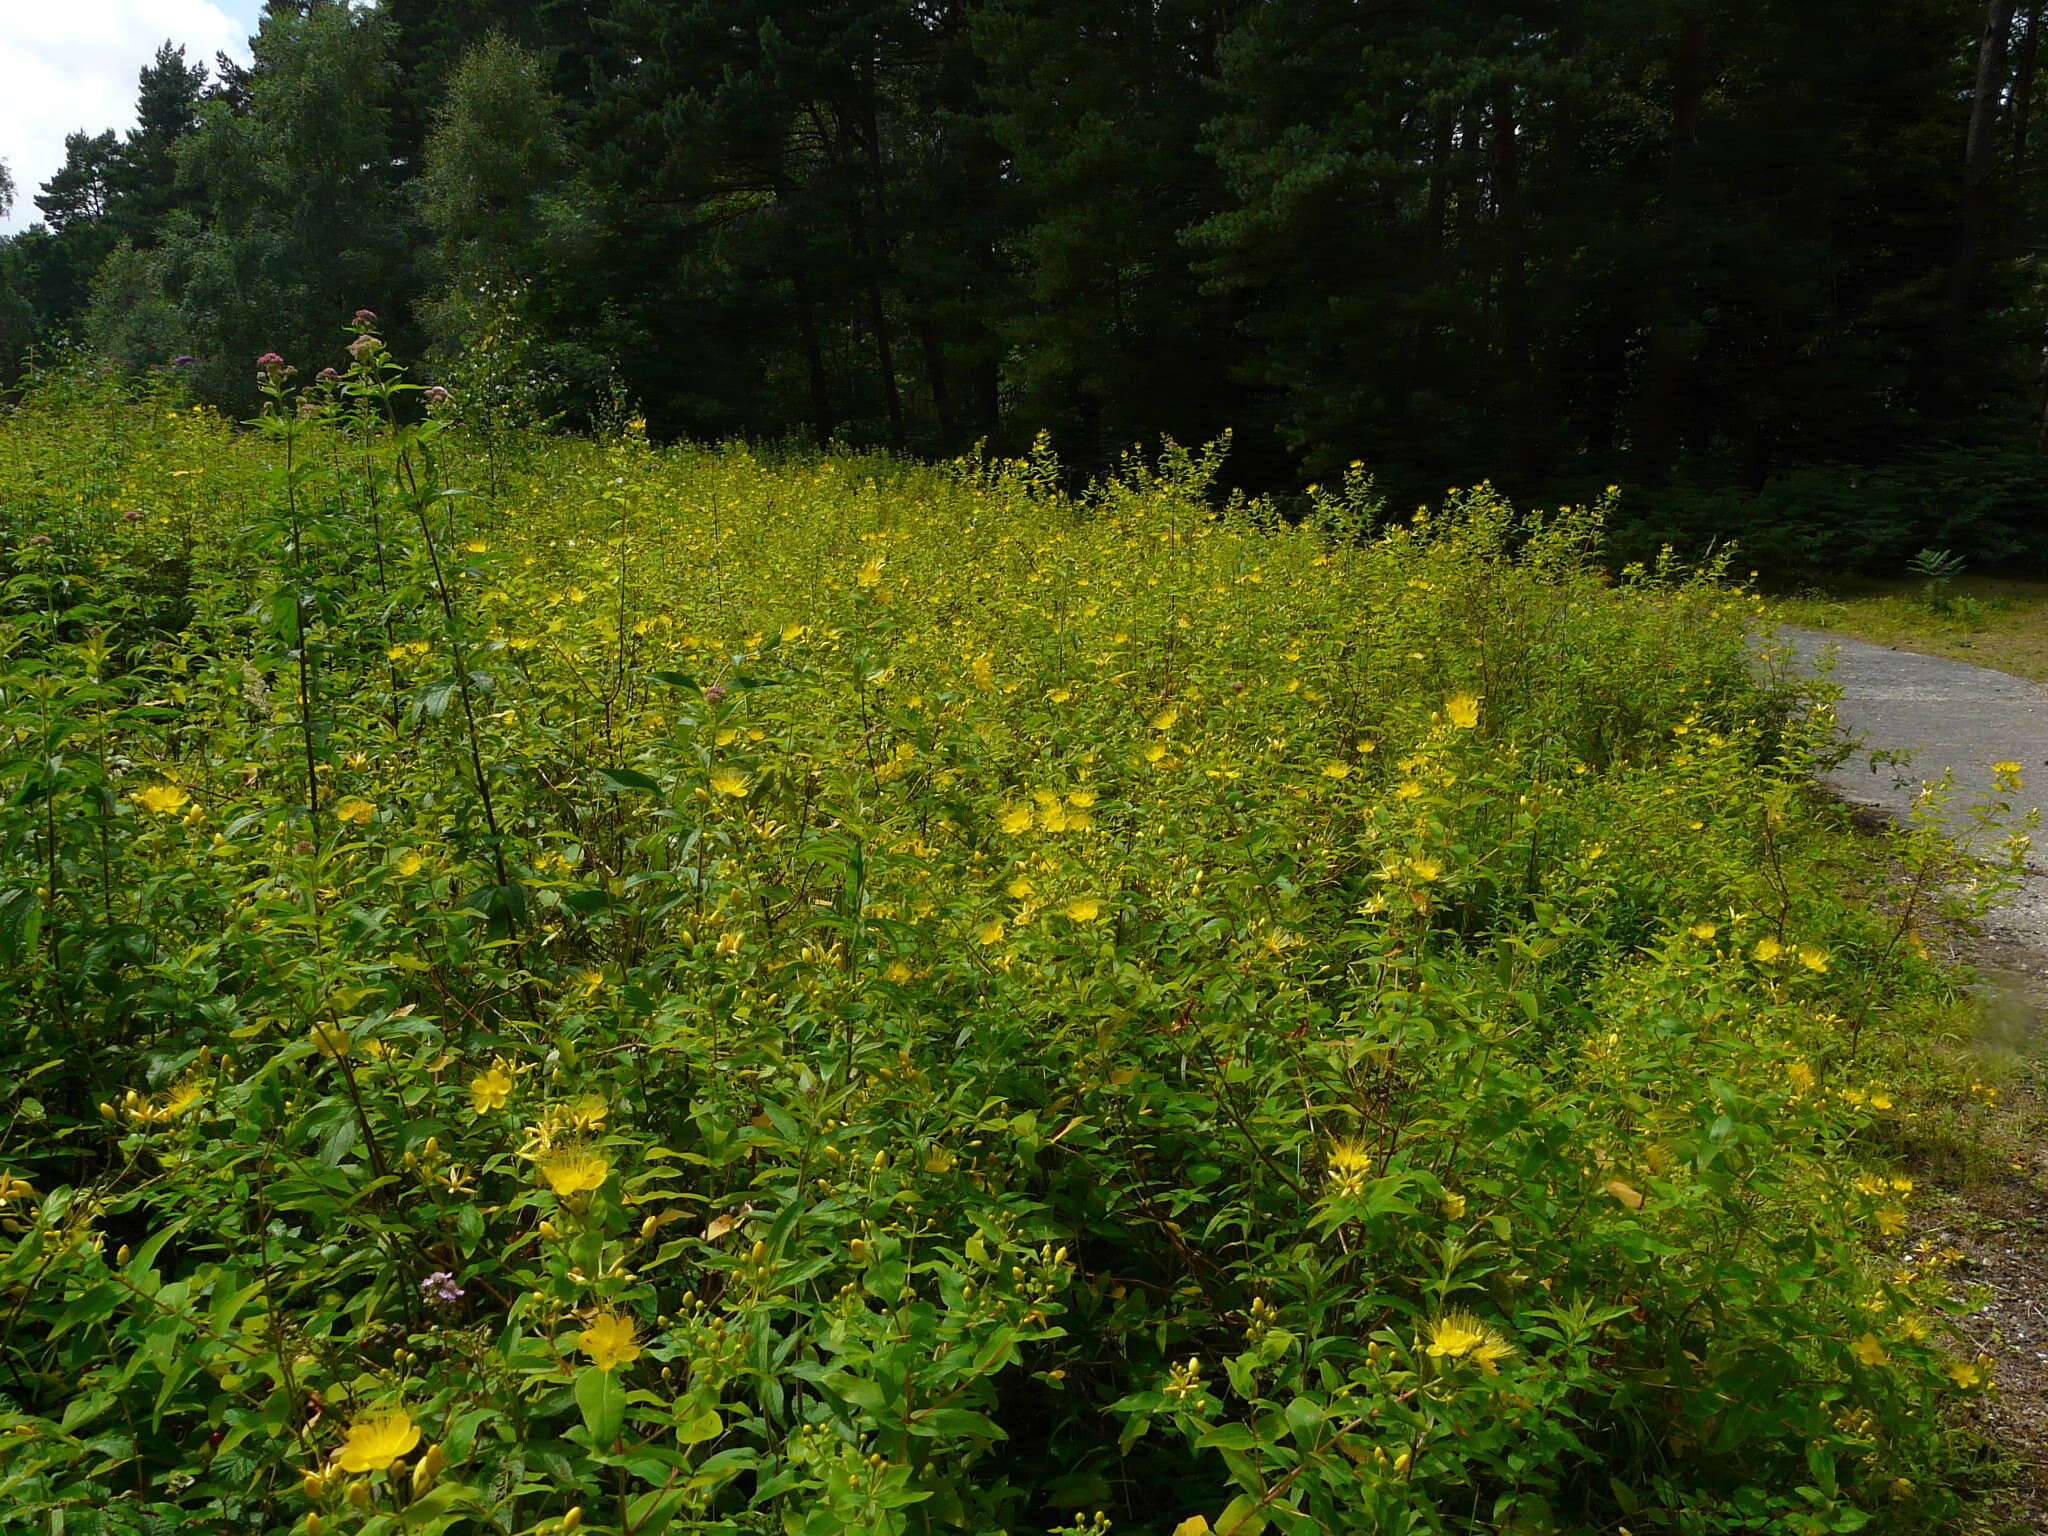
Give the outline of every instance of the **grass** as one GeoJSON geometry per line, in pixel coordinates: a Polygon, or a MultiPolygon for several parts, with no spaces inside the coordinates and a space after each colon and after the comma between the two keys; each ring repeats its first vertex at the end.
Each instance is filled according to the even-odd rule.
{"type": "Polygon", "coordinates": [[[1850,583],[1830,592],[1805,594],[1778,600],[1772,607],[1780,621],[1828,630],[1871,642],[1968,661],[2039,681],[2048,681],[2048,581],[1965,576],[1951,584],[1945,608],[1929,605],[1920,582],[1850,583]]]}

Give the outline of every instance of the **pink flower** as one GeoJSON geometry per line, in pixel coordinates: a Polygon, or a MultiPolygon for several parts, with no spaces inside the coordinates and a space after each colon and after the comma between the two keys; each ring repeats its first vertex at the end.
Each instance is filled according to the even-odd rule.
{"type": "Polygon", "coordinates": [[[357,336],[347,347],[349,354],[359,362],[381,350],[383,344],[373,335],[366,333],[357,336]]]}
{"type": "Polygon", "coordinates": [[[351,323],[359,331],[369,330],[376,326],[378,318],[374,311],[362,308],[355,312],[351,323]]]}

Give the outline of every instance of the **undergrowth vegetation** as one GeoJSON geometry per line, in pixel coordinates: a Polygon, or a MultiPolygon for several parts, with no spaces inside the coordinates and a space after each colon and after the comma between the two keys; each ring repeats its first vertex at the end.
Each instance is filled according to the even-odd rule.
{"type": "Polygon", "coordinates": [[[1952,1279],[1905,1241],[1907,1188],[1858,1151],[1894,1106],[1874,1036],[1944,988],[1903,911],[1856,901],[1848,835],[1803,787],[1829,725],[1822,695],[1759,690],[1747,659],[1755,603],[1706,572],[1598,569],[1599,509],[1534,516],[1479,490],[1389,529],[1360,474],[1290,527],[1257,502],[1214,506],[1214,457],[1175,452],[1071,497],[1047,458],[948,465],[649,445],[634,422],[599,440],[494,439],[492,462],[367,339],[345,372],[305,384],[268,363],[269,411],[252,432],[160,395],[56,377],[0,424],[5,581],[0,838],[0,1526],[80,1532],[1252,1532],[1928,1530],[1955,1510],[1960,1449],[1944,1404],[1985,1384],[1944,1342],[1952,1279]]]}

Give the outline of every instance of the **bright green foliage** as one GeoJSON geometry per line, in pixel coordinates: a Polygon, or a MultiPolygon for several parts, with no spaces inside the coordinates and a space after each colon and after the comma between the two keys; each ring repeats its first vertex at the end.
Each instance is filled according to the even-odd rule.
{"type": "Polygon", "coordinates": [[[1048,456],[921,469],[883,458],[650,448],[637,421],[604,441],[511,439],[494,497],[454,399],[427,414],[373,337],[335,385],[268,370],[260,432],[239,434],[206,412],[54,378],[0,426],[7,601],[0,650],[0,980],[12,1022],[0,1047],[0,1525],[102,1532],[1142,1532],[1729,1531],[1928,1530],[1952,1501],[1943,1400],[1982,1379],[1941,1347],[1951,1280],[1901,1238],[1906,1188],[1858,1170],[1851,1144],[1892,1110],[1864,1026],[1938,988],[1909,928],[1849,899],[1847,834],[1803,790],[1825,705],[1751,684],[1744,595],[1676,569],[1597,572],[1598,511],[1519,514],[1483,488],[1390,532],[1361,473],[1322,493],[1302,526],[1207,494],[1217,457],[1174,451],[1069,499],[1048,456]]]}

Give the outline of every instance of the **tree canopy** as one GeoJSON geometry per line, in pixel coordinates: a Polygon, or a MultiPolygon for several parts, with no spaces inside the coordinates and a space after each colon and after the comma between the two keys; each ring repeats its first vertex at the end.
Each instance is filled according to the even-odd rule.
{"type": "Polygon", "coordinates": [[[1265,490],[1367,468],[1399,504],[1488,477],[1519,496],[1579,498],[1617,481],[1682,537],[1740,530],[1776,497],[1827,498],[1860,558],[1945,532],[1993,558],[2048,550],[2010,494],[1956,524],[1926,510],[1959,480],[2011,482],[2042,433],[2041,136],[2032,131],[2044,0],[1495,0],[1454,7],[1363,7],[1350,0],[391,0],[376,9],[306,0],[268,7],[249,68],[192,63],[167,44],[141,72],[134,130],[72,134],[64,166],[33,195],[43,221],[0,249],[0,320],[11,366],[29,343],[80,334],[134,367],[192,355],[197,387],[224,405],[246,406],[255,351],[330,351],[332,317],[369,305],[400,344],[452,361],[515,307],[531,354],[572,417],[623,386],[659,434],[790,436],[952,453],[983,439],[1014,448],[1049,430],[1067,463],[1101,469],[1136,441],[1234,439],[1232,475],[1265,490]],[[1893,488],[1883,508],[1844,507],[1864,475],[1893,488]]]}

